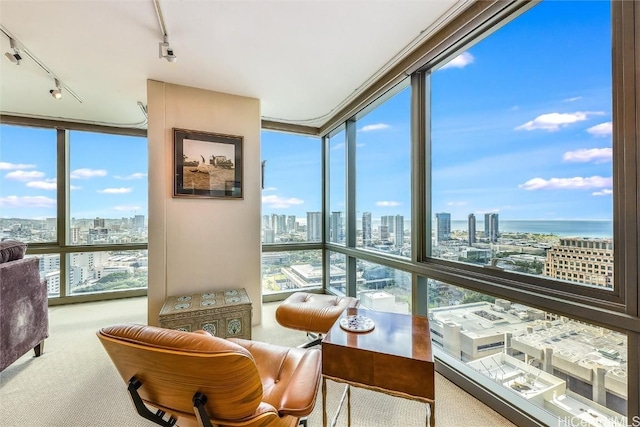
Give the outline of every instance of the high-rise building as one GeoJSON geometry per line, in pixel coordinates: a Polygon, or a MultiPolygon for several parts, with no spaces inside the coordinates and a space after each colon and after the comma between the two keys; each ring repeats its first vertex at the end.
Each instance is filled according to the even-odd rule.
{"type": "Polygon", "coordinates": [[[105,219],[103,218],[96,217],[94,220],[93,227],[96,228],[104,228],[105,226],[105,219]]]}
{"type": "Polygon", "coordinates": [[[143,215],[135,215],[133,219],[133,229],[137,231],[141,231],[145,229],[145,216],[143,215]]]}
{"type": "Polygon", "coordinates": [[[585,284],[601,286],[608,288],[613,288],[613,244],[611,239],[595,239],[570,237],[560,239],[560,243],[547,251],[543,275],[555,278],[585,284]]]}
{"type": "Polygon", "coordinates": [[[402,247],[404,244],[404,217],[401,215],[394,216],[392,221],[395,232],[394,233],[394,245],[397,247],[402,247]]]}
{"type": "Polygon", "coordinates": [[[393,233],[395,229],[394,228],[394,216],[382,216],[381,219],[381,225],[386,226],[388,227],[388,231],[389,233],[393,233]]]}
{"type": "Polygon", "coordinates": [[[270,243],[274,243],[275,241],[275,239],[274,230],[269,229],[265,229],[264,231],[263,229],[263,234],[264,238],[263,239],[263,243],[267,244],[270,243]]]}
{"type": "Polygon", "coordinates": [[[372,228],[371,230],[372,224],[371,212],[363,212],[362,219],[362,230],[363,246],[366,247],[371,246],[372,228]]]}
{"type": "Polygon", "coordinates": [[[56,230],[57,224],[57,218],[46,218],[46,230],[51,231],[56,230]]]}
{"type": "Polygon", "coordinates": [[[468,216],[468,242],[470,246],[473,245],[476,241],[476,219],[474,214],[472,213],[471,212],[468,216]]]}
{"type": "Polygon", "coordinates": [[[499,217],[497,213],[485,213],[484,218],[484,236],[488,238],[492,242],[496,242],[499,235],[499,217]]]}
{"type": "Polygon", "coordinates": [[[307,212],[307,241],[322,241],[322,212],[307,212]]]}
{"type": "Polygon", "coordinates": [[[286,221],[286,227],[288,232],[290,233],[296,231],[295,229],[296,221],[296,216],[294,215],[288,215],[286,221]]]}
{"type": "Polygon", "coordinates": [[[269,229],[271,229],[271,223],[269,215],[263,215],[262,220],[262,227],[264,230],[269,229]]]}
{"type": "Polygon", "coordinates": [[[381,242],[387,242],[389,239],[389,229],[388,225],[380,225],[379,228],[379,238],[381,242]]]}
{"type": "Polygon", "coordinates": [[[330,241],[338,243],[343,242],[344,238],[342,227],[342,212],[337,211],[335,212],[331,212],[330,231],[330,241]]]}
{"type": "Polygon", "coordinates": [[[435,245],[437,246],[440,242],[450,240],[451,230],[451,217],[450,213],[436,213],[436,236],[435,245]]]}

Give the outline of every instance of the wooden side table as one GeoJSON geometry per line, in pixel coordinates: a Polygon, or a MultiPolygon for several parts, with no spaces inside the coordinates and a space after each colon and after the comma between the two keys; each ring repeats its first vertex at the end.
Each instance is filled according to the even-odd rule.
{"type": "Polygon", "coordinates": [[[229,337],[251,339],[251,318],[252,304],[245,289],[237,289],[219,290],[198,294],[170,296],[166,300],[159,314],[159,326],[164,328],[175,329],[186,331],[205,330],[218,337],[225,338],[229,337]]]}
{"type": "Polygon", "coordinates": [[[322,366],[323,426],[327,427],[326,394],[326,379],[347,384],[338,412],[346,395],[348,410],[348,425],[350,425],[350,386],[355,386],[426,403],[426,426],[435,426],[435,408],[431,406],[435,403],[434,376],[434,367],[428,319],[423,316],[417,316],[380,312],[355,308],[348,308],[343,315],[358,315],[370,318],[375,322],[373,331],[363,333],[349,332],[341,328],[339,318],[322,341],[322,366]]]}

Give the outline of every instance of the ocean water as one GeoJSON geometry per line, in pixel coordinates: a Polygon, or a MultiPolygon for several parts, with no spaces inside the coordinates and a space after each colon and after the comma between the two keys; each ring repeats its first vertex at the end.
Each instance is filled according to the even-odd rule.
{"type": "MultiPolygon", "coordinates": [[[[551,220],[547,221],[543,220],[499,220],[499,232],[516,232],[542,234],[552,234],[564,237],[572,236],[579,237],[602,238],[611,238],[613,235],[613,222],[604,220],[551,220]]],[[[469,228],[466,220],[451,220],[451,230],[461,230],[465,231],[469,228]]],[[[476,230],[479,232],[484,230],[484,221],[476,221],[476,230]]]]}

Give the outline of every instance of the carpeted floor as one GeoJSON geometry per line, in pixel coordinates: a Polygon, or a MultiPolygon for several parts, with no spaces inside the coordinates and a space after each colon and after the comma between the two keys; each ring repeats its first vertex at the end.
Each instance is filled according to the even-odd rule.
{"type": "MultiPolygon", "coordinates": [[[[147,298],[131,298],[113,301],[50,307],[50,337],[46,340],[43,357],[34,358],[31,351],[0,373],[0,425],[4,427],[94,427],[103,426],[150,427],[154,424],[139,417],[134,411],[123,383],[94,333],[101,327],[122,322],[146,323],[147,298]]],[[[362,389],[352,388],[352,425],[366,427],[387,426],[424,426],[426,412],[423,404],[362,389]]],[[[458,426],[491,427],[514,426],[510,422],[436,373],[436,423],[437,427],[458,426]]],[[[305,334],[280,327],[274,320],[274,313],[277,303],[264,304],[263,324],[253,329],[252,339],[296,347],[305,340],[305,334]]],[[[337,408],[344,386],[328,381],[327,407],[331,410],[337,408]]],[[[308,421],[310,427],[322,426],[322,395],[318,392],[318,402],[308,421]]],[[[345,405],[338,419],[337,426],[347,426],[345,405]]]]}

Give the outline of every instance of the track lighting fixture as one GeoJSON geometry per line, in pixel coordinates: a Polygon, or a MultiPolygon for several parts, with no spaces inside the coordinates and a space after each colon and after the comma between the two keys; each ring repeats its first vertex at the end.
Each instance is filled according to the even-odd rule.
{"type": "Polygon", "coordinates": [[[175,55],[173,50],[169,43],[166,33],[163,37],[163,42],[159,42],[159,57],[165,59],[169,62],[176,62],[177,58],[175,55]]]}
{"type": "Polygon", "coordinates": [[[50,94],[56,99],[61,99],[62,97],[62,91],[60,83],[58,79],[54,79],[56,87],[55,89],[50,90],[50,94]]]}
{"type": "Polygon", "coordinates": [[[22,58],[20,54],[15,41],[13,38],[9,38],[10,44],[10,46],[13,51],[14,52],[6,52],[5,55],[9,61],[19,66],[22,59],[22,58]]]}

